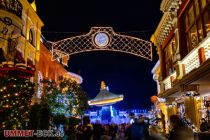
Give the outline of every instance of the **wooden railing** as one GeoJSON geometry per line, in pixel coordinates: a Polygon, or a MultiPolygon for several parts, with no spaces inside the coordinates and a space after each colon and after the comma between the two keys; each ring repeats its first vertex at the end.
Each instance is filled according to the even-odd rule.
{"type": "MultiPolygon", "coordinates": [[[[181,64],[180,66],[183,73],[183,76],[188,74],[195,69],[199,68],[202,64],[203,63],[210,59],[210,33],[198,46],[198,47],[193,49],[186,57],[181,60],[181,64]]],[[[173,82],[176,78],[177,76],[177,74],[176,70],[175,72],[171,74],[163,80],[164,91],[171,89],[173,86],[173,82]]]]}

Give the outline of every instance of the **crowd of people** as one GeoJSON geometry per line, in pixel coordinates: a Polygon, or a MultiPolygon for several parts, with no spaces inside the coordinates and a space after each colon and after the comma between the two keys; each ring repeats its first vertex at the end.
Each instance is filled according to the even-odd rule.
{"type": "Polygon", "coordinates": [[[204,118],[202,118],[201,121],[200,127],[200,131],[203,132],[210,131],[210,121],[206,122],[208,121],[204,118]]]}
{"type": "Polygon", "coordinates": [[[113,123],[111,124],[103,124],[103,125],[98,121],[95,122],[97,123],[91,124],[89,119],[85,119],[82,124],[81,124],[74,126],[69,126],[65,128],[66,139],[69,140],[193,140],[194,138],[193,131],[185,126],[180,118],[176,115],[172,115],[170,118],[170,131],[167,135],[161,131],[161,130],[158,126],[150,124],[147,118],[142,117],[136,118],[134,119],[134,123],[130,124],[124,124],[126,123],[118,124],[118,125],[113,123]]]}

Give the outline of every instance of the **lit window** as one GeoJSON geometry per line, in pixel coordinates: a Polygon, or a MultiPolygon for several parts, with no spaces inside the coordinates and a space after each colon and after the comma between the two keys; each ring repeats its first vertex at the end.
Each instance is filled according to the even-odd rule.
{"type": "Polygon", "coordinates": [[[210,31],[210,7],[207,3],[208,0],[193,0],[189,7],[186,11],[184,15],[185,29],[185,37],[187,41],[185,41],[186,43],[188,52],[189,52],[194,48],[198,46],[199,42],[201,42],[207,35],[210,31]]]}
{"type": "Polygon", "coordinates": [[[176,47],[175,42],[175,38],[172,38],[172,39],[165,48],[164,50],[164,54],[165,68],[165,73],[166,77],[170,75],[170,74],[174,72],[175,68],[174,70],[173,62],[174,60],[176,47]]]}

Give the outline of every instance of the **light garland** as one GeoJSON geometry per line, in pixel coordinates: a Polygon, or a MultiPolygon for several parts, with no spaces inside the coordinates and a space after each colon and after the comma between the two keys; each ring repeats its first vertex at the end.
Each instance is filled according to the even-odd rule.
{"type": "Polygon", "coordinates": [[[79,115],[83,113],[83,112],[87,107],[88,106],[87,102],[87,98],[85,92],[81,89],[80,85],[70,79],[69,79],[61,77],[59,79],[59,85],[56,85],[55,81],[45,80],[47,79],[42,80],[43,86],[44,84],[43,89],[44,93],[41,99],[41,103],[43,104],[47,104],[49,107],[51,111],[55,116],[60,115],[71,116],[75,114],[75,115],[79,115]],[[75,108],[77,112],[76,113],[73,111],[74,109],[75,108]]]}
{"type": "Polygon", "coordinates": [[[31,99],[34,93],[34,84],[32,83],[27,79],[17,77],[19,75],[15,76],[7,76],[1,77],[0,86],[0,98],[2,99],[0,108],[3,110],[2,116],[3,114],[3,120],[0,125],[2,125],[3,129],[0,129],[0,131],[4,131],[2,130],[5,129],[11,130],[9,129],[25,129],[25,119],[29,116],[22,117],[21,113],[22,114],[26,113],[29,109],[28,107],[31,101],[31,99]],[[26,85],[28,86],[23,86],[26,85]]]}

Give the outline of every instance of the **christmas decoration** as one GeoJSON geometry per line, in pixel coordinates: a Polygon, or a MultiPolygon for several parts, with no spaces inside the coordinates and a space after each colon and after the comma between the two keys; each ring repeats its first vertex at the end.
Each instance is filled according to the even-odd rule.
{"type": "Polygon", "coordinates": [[[150,97],[152,103],[155,103],[158,99],[158,97],[154,95],[152,97],[151,95],[151,99],[150,97]]]}
{"type": "Polygon", "coordinates": [[[0,110],[2,110],[1,116],[2,120],[0,125],[3,126],[0,128],[2,132],[2,130],[19,129],[26,129],[29,113],[28,114],[29,108],[30,103],[31,105],[31,100],[34,93],[34,83],[31,83],[28,79],[17,77],[19,76],[7,76],[9,75],[1,77],[0,84],[0,110]]]}
{"type": "Polygon", "coordinates": [[[41,100],[41,104],[45,104],[48,106],[49,106],[51,113],[55,116],[63,116],[61,115],[70,116],[75,116],[82,115],[87,108],[88,108],[87,97],[84,91],[82,90],[80,85],[70,79],[59,77],[58,82],[60,84],[56,84],[55,81],[53,81],[45,79],[42,81],[43,85],[43,93],[44,93],[41,100]]]}

